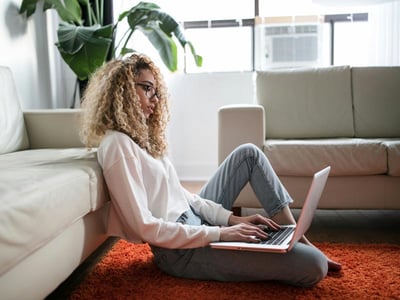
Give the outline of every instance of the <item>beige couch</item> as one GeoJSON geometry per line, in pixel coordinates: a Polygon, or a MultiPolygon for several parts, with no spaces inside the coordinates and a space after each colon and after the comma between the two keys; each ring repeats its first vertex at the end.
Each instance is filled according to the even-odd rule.
{"type": "MultiPolygon", "coordinates": [[[[219,163],[237,145],[248,142],[253,143],[262,149],[270,160],[272,165],[294,199],[293,207],[298,208],[302,205],[314,172],[328,165],[332,166],[331,174],[320,202],[319,208],[335,209],[400,209],[400,67],[354,67],[342,66],[321,68],[256,72],[255,77],[256,101],[255,105],[235,105],[222,107],[219,111],[219,163]]],[[[236,201],[235,206],[242,207],[261,207],[248,185],[236,201]]]]}
{"type": "Polygon", "coordinates": [[[97,162],[95,151],[88,152],[79,141],[78,133],[78,110],[55,110],[21,111],[11,73],[7,67],[0,67],[0,226],[0,299],[43,299],[71,274],[76,267],[106,239],[105,226],[107,215],[108,199],[100,168],[97,162]]]}

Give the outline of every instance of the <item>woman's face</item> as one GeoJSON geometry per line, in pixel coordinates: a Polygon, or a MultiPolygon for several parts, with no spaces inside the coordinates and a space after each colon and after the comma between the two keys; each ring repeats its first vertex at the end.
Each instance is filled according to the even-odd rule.
{"type": "Polygon", "coordinates": [[[136,78],[135,87],[140,100],[141,107],[147,120],[153,112],[157,104],[159,100],[158,93],[156,87],[156,81],[152,72],[148,69],[144,69],[140,71],[140,75],[136,78]]]}

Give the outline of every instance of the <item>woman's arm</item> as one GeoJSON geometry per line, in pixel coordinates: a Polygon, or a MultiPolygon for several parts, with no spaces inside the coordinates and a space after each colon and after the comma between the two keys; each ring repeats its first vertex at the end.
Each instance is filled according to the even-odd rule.
{"type": "Polygon", "coordinates": [[[269,218],[266,218],[258,214],[243,217],[234,215],[231,211],[225,209],[220,205],[210,200],[204,199],[195,194],[192,194],[186,190],[187,197],[191,198],[190,203],[195,212],[207,220],[211,224],[223,225],[220,232],[220,241],[233,241],[256,242],[263,239],[268,239],[268,234],[264,231],[265,225],[274,230],[280,229],[280,226],[269,218]]]}
{"type": "Polygon", "coordinates": [[[142,183],[139,172],[134,166],[134,159],[130,158],[116,163],[109,169],[104,174],[105,179],[112,199],[113,205],[123,227],[123,231],[128,239],[140,239],[153,245],[168,248],[184,248],[201,247],[206,245],[211,241],[215,241],[219,240],[219,227],[193,226],[184,225],[174,222],[170,222],[154,217],[148,207],[146,200],[146,192],[142,183]]]}
{"type": "MultiPolygon", "coordinates": [[[[155,217],[149,206],[148,199],[149,184],[145,185],[143,171],[152,167],[147,166],[148,162],[143,161],[141,149],[129,139],[119,135],[111,137],[100,146],[98,153],[98,158],[103,170],[103,174],[111,197],[112,205],[122,227],[120,232],[124,232],[126,238],[130,240],[141,240],[157,246],[169,248],[184,248],[201,247],[206,245],[210,242],[219,240],[220,229],[215,226],[193,226],[183,225],[179,223],[166,221],[165,217],[155,217]]],[[[166,199],[161,196],[156,195],[159,203],[152,203],[153,207],[165,204],[166,199]]],[[[161,216],[166,214],[158,212],[161,216]]]]}
{"type": "Polygon", "coordinates": [[[183,188],[186,196],[190,205],[194,211],[210,224],[215,225],[219,225],[226,226],[228,225],[228,221],[231,215],[232,215],[232,211],[227,210],[220,205],[210,200],[204,199],[197,195],[190,192],[183,188]]]}

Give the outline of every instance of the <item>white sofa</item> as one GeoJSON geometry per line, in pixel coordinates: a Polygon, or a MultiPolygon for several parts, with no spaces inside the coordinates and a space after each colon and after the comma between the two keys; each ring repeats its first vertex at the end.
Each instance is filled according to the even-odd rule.
{"type": "Polygon", "coordinates": [[[100,167],[97,162],[96,152],[86,150],[80,142],[78,134],[78,120],[79,110],[49,110],[21,111],[11,72],[7,67],[0,67],[0,226],[0,299],[43,299],[70,275],[76,267],[96,249],[106,238],[105,230],[108,206],[108,198],[100,167]]]}
{"type": "MultiPolygon", "coordinates": [[[[313,173],[327,165],[332,165],[331,174],[318,208],[335,209],[400,209],[400,67],[357,67],[342,66],[333,67],[255,72],[255,105],[234,105],[221,107],[219,111],[219,163],[237,145],[248,142],[256,145],[264,151],[281,180],[294,199],[293,208],[302,207],[313,173]]],[[[246,186],[234,206],[257,208],[261,207],[250,187],[246,186]]]]}

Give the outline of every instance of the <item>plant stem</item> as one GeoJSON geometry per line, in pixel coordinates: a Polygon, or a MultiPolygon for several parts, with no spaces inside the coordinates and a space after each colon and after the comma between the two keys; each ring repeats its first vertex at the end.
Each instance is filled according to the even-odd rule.
{"type": "Polygon", "coordinates": [[[95,15],[97,20],[100,25],[103,25],[102,22],[99,10],[99,2],[100,1],[96,0],[94,4],[95,6],[95,12],[96,10],[95,15]]]}
{"type": "Polygon", "coordinates": [[[91,6],[89,0],[87,3],[87,15],[88,19],[87,21],[89,26],[92,26],[93,24],[91,14],[91,6]]]}
{"type": "MultiPolygon", "coordinates": [[[[125,40],[125,42],[122,48],[122,49],[126,48],[127,44],[131,37],[134,32],[135,31],[131,29],[129,30],[129,34],[128,36],[125,40]]],[[[122,39],[121,40],[122,42],[122,39]]]]}
{"type": "MultiPolygon", "coordinates": [[[[128,28],[120,39],[115,47],[116,48],[118,48],[124,39],[125,37],[131,29],[129,27],[129,30],[128,28]]],[[[115,32],[117,28],[117,27],[116,25],[114,28],[115,32]]]]}
{"type": "Polygon", "coordinates": [[[100,0],[100,16],[101,24],[103,27],[104,23],[104,0],[100,0]]]}
{"type": "Polygon", "coordinates": [[[89,0],[87,4],[88,22],[88,26],[92,26],[95,24],[99,24],[98,20],[100,20],[99,16],[99,12],[98,7],[99,7],[98,2],[98,0],[95,1],[97,2],[94,3],[96,11],[96,14],[90,2],[89,0]]]}

